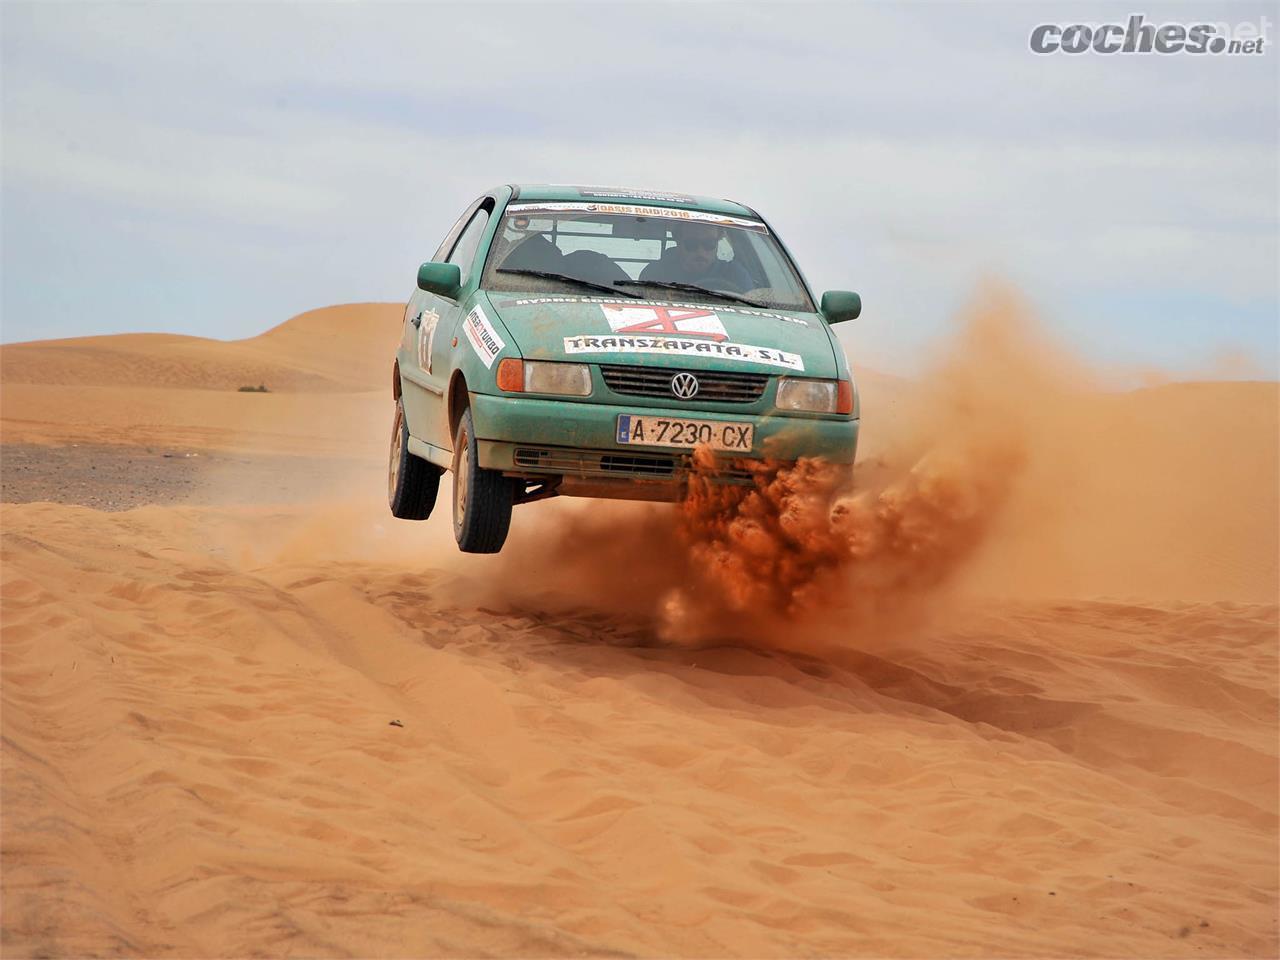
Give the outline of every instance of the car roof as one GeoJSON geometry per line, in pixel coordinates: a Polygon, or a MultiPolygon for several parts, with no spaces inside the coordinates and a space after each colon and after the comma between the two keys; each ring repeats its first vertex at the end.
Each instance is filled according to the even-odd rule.
{"type": "Polygon", "coordinates": [[[621,203],[641,203],[646,205],[693,209],[736,216],[758,218],[758,214],[749,207],[735,201],[670,191],[617,187],[558,184],[512,184],[512,200],[531,201],[557,201],[600,200],[621,203]]]}

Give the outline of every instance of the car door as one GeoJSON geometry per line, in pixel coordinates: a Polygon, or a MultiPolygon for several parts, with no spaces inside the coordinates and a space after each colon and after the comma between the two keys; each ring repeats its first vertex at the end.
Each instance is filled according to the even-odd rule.
{"type": "MultiPolygon", "coordinates": [[[[451,371],[455,365],[452,353],[462,312],[459,301],[417,289],[406,306],[404,334],[399,355],[406,421],[413,436],[446,451],[452,448],[445,400],[451,371]]],[[[458,264],[461,272],[463,291],[467,289],[478,250],[494,206],[492,198],[482,197],[470,206],[447,236],[433,260],[458,264]]]]}

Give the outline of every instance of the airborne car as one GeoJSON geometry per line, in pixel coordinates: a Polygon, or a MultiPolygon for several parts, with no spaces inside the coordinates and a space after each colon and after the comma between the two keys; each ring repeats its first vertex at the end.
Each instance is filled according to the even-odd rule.
{"type": "Polygon", "coordinates": [[[803,277],[766,221],[748,207],[728,200],[612,188],[519,185],[490,190],[466,208],[432,258],[419,268],[393,370],[394,419],[387,476],[391,511],[398,518],[420,520],[432,513],[443,471],[453,471],[453,525],[459,547],[465,552],[496,553],[506,540],[513,506],[558,495],[618,499],[679,500],[698,450],[717,459],[716,482],[744,482],[743,460],[793,461],[806,456],[851,465],[858,435],[858,403],[848,364],[829,325],[858,317],[861,299],[854,292],[828,291],[817,304],[803,277]]]}

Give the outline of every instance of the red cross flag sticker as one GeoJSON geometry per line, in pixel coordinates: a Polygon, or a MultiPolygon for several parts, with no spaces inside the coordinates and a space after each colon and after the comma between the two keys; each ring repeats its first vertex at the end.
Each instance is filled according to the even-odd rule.
{"type": "Polygon", "coordinates": [[[620,333],[690,337],[703,337],[718,341],[728,340],[728,334],[717,314],[709,310],[655,306],[602,305],[603,312],[613,332],[620,333]]]}

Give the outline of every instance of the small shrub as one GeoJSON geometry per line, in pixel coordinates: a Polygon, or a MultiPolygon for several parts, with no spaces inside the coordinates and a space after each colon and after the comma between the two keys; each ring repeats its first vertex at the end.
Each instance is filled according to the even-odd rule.
{"type": "Polygon", "coordinates": [[[264,384],[260,384],[257,386],[246,385],[238,387],[238,392],[265,393],[270,392],[264,384]]]}

